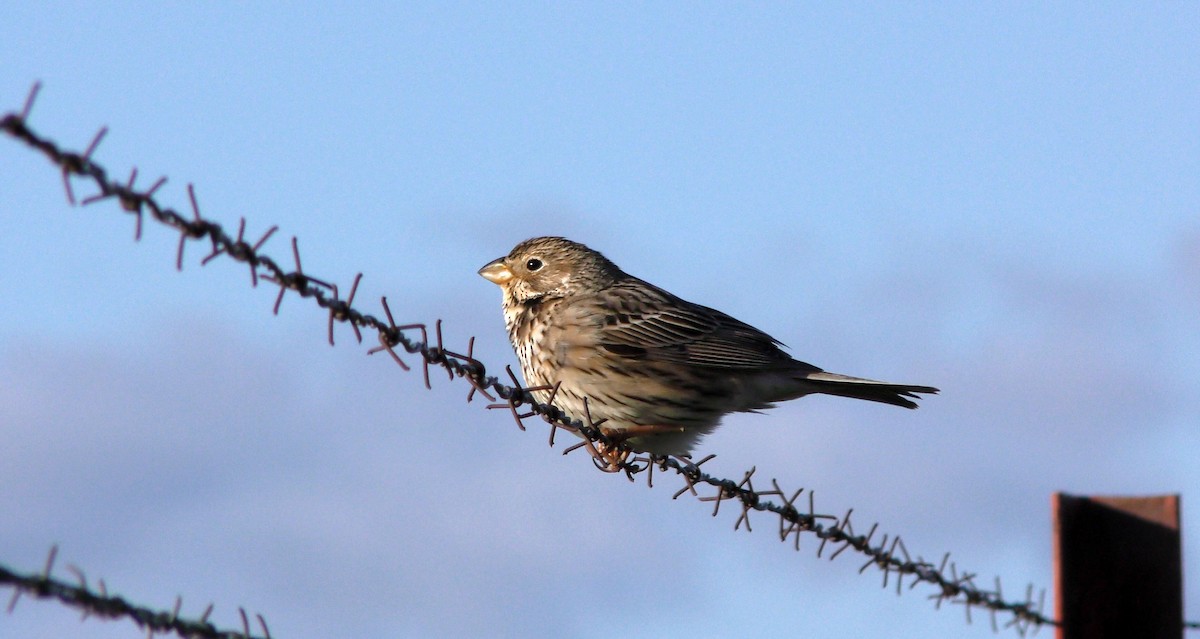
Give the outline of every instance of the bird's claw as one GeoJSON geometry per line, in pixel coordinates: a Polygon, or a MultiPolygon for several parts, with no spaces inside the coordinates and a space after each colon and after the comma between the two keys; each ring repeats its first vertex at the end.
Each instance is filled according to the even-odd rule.
{"type": "Polygon", "coordinates": [[[627,460],[633,451],[626,447],[616,444],[608,444],[597,441],[593,446],[589,447],[594,465],[601,471],[611,473],[619,472],[627,468],[627,460]]]}

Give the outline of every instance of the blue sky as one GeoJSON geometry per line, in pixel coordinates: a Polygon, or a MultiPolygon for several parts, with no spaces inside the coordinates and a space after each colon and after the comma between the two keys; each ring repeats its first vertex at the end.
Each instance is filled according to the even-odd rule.
{"type": "MultiPolygon", "coordinates": [[[[962,566],[1014,592],[1051,585],[1050,494],[1184,494],[1185,582],[1197,584],[1195,511],[1200,412],[1200,9],[1195,3],[807,5],[552,4],[322,7],[314,5],[59,3],[9,7],[0,30],[0,110],[18,109],[34,80],[45,83],[30,124],[67,147],[82,149],[102,124],[111,128],[95,158],[119,176],[137,165],[141,186],[167,174],[162,200],[183,209],[193,182],[204,214],[234,230],[245,215],[251,237],[279,224],[266,250],[281,259],[298,235],[306,271],[344,284],[365,272],[359,299],[370,312],[386,294],[400,322],[443,321],[451,346],[476,335],[476,353],[495,370],[515,361],[503,332],[497,290],[474,271],[530,235],[560,234],[591,244],[631,273],[756,325],[787,343],[795,356],[834,371],[943,388],[917,412],[817,396],[758,415],[734,415],[701,447],[717,472],[737,477],[750,466],[788,486],[816,489],[818,508],[875,522],[927,558],[951,551],[962,566]]],[[[270,287],[250,288],[244,267],[218,261],[201,269],[202,248],[190,247],[182,274],[173,270],[175,235],[149,226],[141,243],[113,204],[68,208],[55,170],[17,142],[0,143],[0,261],[8,302],[0,313],[0,563],[25,570],[40,566],[49,547],[130,600],[198,615],[211,600],[218,624],[235,627],[237,605],[265,615],[275,636],[747,636],[873,637],[992,636],[984,615],[967,626],[959,609],[934,611],[919,588],[898,598],[844,557],[832,563],[779,545],[764,518],[748,536],[701,504],[671,500],[673,484],[646,490],[547,448],[541,426],[519,433],[504,414],[462,401],[467,385],[434,379],[434,389],[352,342],[346,329],[329,349],[320,312],[292,297],[273,318],[270,287]]],[[[0,621],[6,637],[51,637],[80,631],[75,613],[26,600],[0,621]]],[[[87,637],[130,636],[128,624],[88,621],[87,637]]],[[[1186,617],[1200,617],[1195,587],[1187,589],[1186,617]]]]}

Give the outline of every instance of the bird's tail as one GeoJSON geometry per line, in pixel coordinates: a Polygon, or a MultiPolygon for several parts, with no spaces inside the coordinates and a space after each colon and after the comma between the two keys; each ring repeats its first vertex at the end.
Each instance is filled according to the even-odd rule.
{"type": "Polygon", "coordinates": [[[911,409],[917,408],[918,404],[912,399],[920,399],[919,394],[937,394],[939,389],[928,386],[897,384],[820,371],[808,373],[805,377],[806,381],[811,383],[811,392],[827,394],[890,404],[911,409]]]}

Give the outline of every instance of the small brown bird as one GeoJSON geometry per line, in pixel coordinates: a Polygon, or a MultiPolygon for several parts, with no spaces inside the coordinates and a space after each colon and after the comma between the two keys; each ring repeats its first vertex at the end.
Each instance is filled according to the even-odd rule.
{"type": "MultiPolygon", "coordinates": [[[[701,437],[714,430],[725,413],[766,409],[775,403],[817,392],[916,408],[917,393],[938,393],[934,387],[881,382],[831,373],[792,358],[780,349],[781,343],[767,334],[720,311],[683,300],[662,289],[624,272],[600,253],[561,237],[538,237],[519,243],[508,255],[488,263],[478,273],[502,288],[505,324],[528,386],[548,388],[560,384],[552,403],[576,419],[585,420],[585,396],[592,421],[606,420],[601,427],[605,434],[643,452],[686,456],[701,437]]],[[[550,389],[533,393],[542,403],[550,400],[550,389]]]]}

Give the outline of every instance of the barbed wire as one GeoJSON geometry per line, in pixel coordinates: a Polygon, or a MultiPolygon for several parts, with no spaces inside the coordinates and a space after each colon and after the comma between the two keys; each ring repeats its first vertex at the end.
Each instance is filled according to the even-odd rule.
{"type": "Polygon", "coordinates": [[[97,590],[90,589],[84,571],[73,565],[68,565],[66,569],[75,576],[78,586],[53,578],[52,573],[58,550],[56,545],[49,551],[42,573],[21,574],[0,565],[0,584],[13,585],[14,591],[6,610],[11,615],[23,594],[45,599],[52,598],[68,606],[82,610],[82,621],[92,616],[112,619],[129,618],[151,637],[156,633],[173,633],[188,639],[271,639],[270,631],[262,615],[256,613],[255,618],[263,634],[257,637],[251,634],[249,617],[243,608],[238,608],[243,631],[221,630],[207,620],[215,608],[211,603],[197,620],[180,617],[182,598],[178,596],[170,613],[128,603],[120,596],[110,595],[103,579],[99,580],[97,590]]]}
{"type": "MultiPolygon", "coordinates": [[[[779,540],[799,551],[801,535],[808,532],[818,540],[816,555],[821,558],[828,547],[830,561],[851,549],[866,559],[859,569],[860,574],[873,566],[882,572],[882,588],[894,584],[896,593],[925,584],[936,609],[947,603],[962,605],[969,623],[974,608],[986,609],[994,632],[1002,628],[997,615],[1008,615],[1002,626],[1015,629],[1021,636],[1057,622],[1043,615],[1045,590],[1040,590],[1035,604],[1033,584],[1028,585],[1022,600],[1005,599],[998,576],[992,590],[978,586],[976,573],[960,570],[947,552],[937,563],[910,554],[900,536],[884,534],[876,541],[877,523],[864,534],[855,534],[851,509],[841,516],[816,513],[812,489],[807,492],[807,506],[799,500],[806,490],[785,491],[773,477],[768,490],[754,487],[756,467],[745,472],[740,480],[712,476],[701,468],[713,455],[697,461],[679,457],[637,453],[620,442],[610,440],[591,419],[575,420],[553,405],[554,388],[524,389],[510,367],[505,368],[509,384],[488,374],[485,365],[473,356],[474,336],[468,341],[465,354],[449,350],[443,343],[440,318],[434,325],[435,343],[430,341],[426,323],[397,325],[385,297],[380,299],[386,321],[352,307],[363,274],[357,274],[344,300],[337,285],[303,272],[297,238],[290,240],[294,270],[287,270],[260,249],[279,229],[273,225],[251,244],[245,237],[246,219],[241,217],[236,237],[231,237],[220,225],[201,216],[193,184],[187,186],[191,212],[190,217],[159,203],[154,194],[167,180],[163,176],[144,191],[134,187],[139,172],[134,168],[126,182],[115,181],[92,157],[108,130],[101,127],[83,153],[66,151],[28,127],[29,116],[41,84],[34,84],[20,112],[6,114],[0,122],[0,129],[43,154],[60,169],[68,204],[77,205],[71,179],[85,179],[98,190],[78,203],[84,206],[115,197],[122,211],[135,217],[135,239],[140,239],[144,214],[180,233],[175,264],[180,271],[188,241],[208,242],[212,251],[199,262],[204,266],[221,255],[248,265],[252,287],[265,280],[280,288],[272,311],[277,315],[284,296],[290,291],[328,311],[328,341],[333,345],[335,321],[348,324],[361,344],[363,329],[376,330],[380,344],[367,353],[387,352],[404,371],[412,369],[397,350],[420,357],[425,387],[430,388],[430,366],[443,367],[450,379],[461,378],[469,382],[468,403],[478,393],[492,402],[487,408],[508,410],[519,428],[525,430],[525,420],[536,415],[550,425],[549,443],[553,448],[559,428],[578,435],[583,441],[564,450],[563,455],[585,447],[599,470],[624,474],[631,482],[644,475],[648,486],[653,486],[654,471],[672,471],[684,481],[673,500],[686,494],[713,505],[712,516],[717,516],[723,503],[730,501],[739,512],[733,529],[751,531],[751,514],[768,512],[777,516],[779,540]],[[547,403],[536,402],[531,390],[551,390],[547,403]],[[420,341],[409,335],[420,332],[420,341]]],[[[14,574],[0,567],[0,582],[38,596],[50,596],[98,615],[131,617],[141,625],[147,610],[115,607],[103,596],[87,596],[86,583],[77,588],[52,581],[48,570],[36,580],[9,578],[14,574]]]]}

